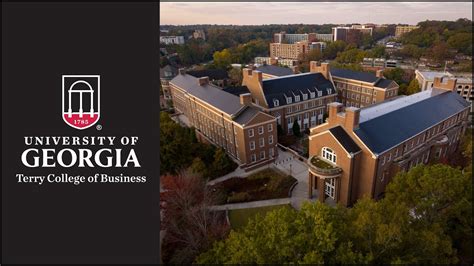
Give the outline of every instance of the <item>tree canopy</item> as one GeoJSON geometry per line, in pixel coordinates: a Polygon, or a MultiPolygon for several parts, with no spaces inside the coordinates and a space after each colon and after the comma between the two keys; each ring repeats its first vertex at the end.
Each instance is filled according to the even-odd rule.
{"type": "Polygon", "coordinates": [[[232,231],[225,240],[216,242],[211,249],[199,256],[196,261],[200,263],[245,263],[254,264],[258,263],[281,264],[291,263],[332,264],[345,263],[349,264],[368,263],[383,264],[396,263],[411,264],[415,263],[446,264],[459,262],[457,251],[473,242],[470,238],[472,231],[472,184],[470,174],[446,165],[424,166],[420,165],[405,173],[399,173],[388,186],[385,199],[377,201],[366,198],[360,200],[351,208],[333,207],[320,203],[305,203],[300,211],[284,208],[271,211],[264,217],[259,216],[239,231],[232,231]]]}

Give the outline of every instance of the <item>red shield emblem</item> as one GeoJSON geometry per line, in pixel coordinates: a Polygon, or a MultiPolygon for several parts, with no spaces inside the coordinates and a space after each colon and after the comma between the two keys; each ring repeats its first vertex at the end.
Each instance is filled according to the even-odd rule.
{"type": "Polygon", "coordinates": [[[92,126],[98,122],[100,115],[100,75],[62,75],[62,116],[64,121],[70,126],[77,129],[85,129],[92,126]]]}

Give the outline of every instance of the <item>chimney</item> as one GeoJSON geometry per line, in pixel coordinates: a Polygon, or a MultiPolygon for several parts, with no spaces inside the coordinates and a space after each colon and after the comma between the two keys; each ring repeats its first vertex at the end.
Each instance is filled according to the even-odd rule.
{"type": "Polygon", "coordinates": [[[328,118],[328,122],[331,124],[337,121],[337,113],[341,112],[343,108],[343,104],[338,102],[333,102],[329,104],[328,103],[329,114],[328,118]]]}
{"type": "Polygon", "coordinates": [[[351,131],[358,128],[359,124],[360,114],[360,108],[352,107],[347,107],[345,110],[345,128],[351,131]]]}
{"type": "Polygon", "coordinates": [[[260,82],[260,84],[263,79],[263,75],[261,71],[255,70],[252,72],[252,75],[256,77],[259,82],[260,82]]]}
{"type": "Polygon", "coordinates": [[[205,76],[207,77],[204,77],[198,78],[198,82],[199,86],[203,86],[209,84],[209,77],[205,76]]]}
{"type": "Polygon", "coordinates": [[[299,67],[297,66],[292,66],[291,68],[294,74],[298,74],[299,72],[299,67]]]}
{"type": "Polygon", "coordinates": [[[433,88],[442,89],[450,91],[454,91],[456,87],[457,79],[455,79],[447,77],[435,77],[433,83],[433,88]]]}
{"type": "Polygon", "coordinates": [[[383,78],[383,70],[377,70],[376,73],[376,77],[379,78],[383,78]]]}
{"type": "Polygon", "coordinates": [[[240,104],[245,105],[250,105],[252,100],[251,94],[249,93],[243,93],[245,94],[240,94],[240,104]]]}
{"type": "Polygon", "coordinates": [[[329,76],[330,68],[329,63],[321,63],[317,61],[311,61],[310,64],[310,72],[317,73],[321,73],[325,78],[329,80],[330,79],[329,76]]]}
{"type": "Polygon", "coordinates": [[[186,74],[186,72],[185,68],[180,68],[179,70],[179,74],[182,75],[186,74]]]}

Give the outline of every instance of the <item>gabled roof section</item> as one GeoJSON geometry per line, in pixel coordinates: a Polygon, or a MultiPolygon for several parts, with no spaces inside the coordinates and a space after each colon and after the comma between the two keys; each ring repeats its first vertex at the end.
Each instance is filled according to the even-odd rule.
{"type": "Polygon", "coordinates": [[[292,69],[278,66],[270,65],[263,65],[259,67],[255,70],[261,71],[263,73],[279,77],[282,76],[292,75],[294,74],[292,69]]]}
{"type": "Polygon", "coordinates": [[[409,139],[461,111],[469,107],[469,103],[455,92],[447,91],[439,91],[433,94],[429,91],[415,94],[382,104],[373,107],[378,109],[377,110],[369,108],[366,110],[362,109],[359,128],[353,131],[367,147],[375,154],[380,154],[409,139]],[[373,114],[380,109],[381,114],[373,114]],[[384,111],[384,104],[387,108],[384,111]]]}
{"type": "Polygon", "coordinates": [[[208,84],[201,86],[198,83],[198,78],[192,76],[187,74],[179,74],[169,82],[184,90],[191,95],[203,101],[229,115],[229,116],[233,116],[237,114],[244,106],[240,104],[240,99],[236,96],[226,92],[217,87],[212,84],[208,84]]]}
{"type": "Polygon", "coordinates": [[[247,86],[236,86],[234,87],[228,87],[223,89],[223,91],[230,93],[234,95],[239,96],[241,94],[250,93],[250,92],[247,86]]]}
{"type": "Polygon", "coordinates": [[[204,77],[208,76],[210,80],[221,80],[230,78],[228,76],[228,75],[227,71],[220,69],[208,69],[204,70],[192,70],[185,72],[188,74],[197,78],[204,77]]]}
{"type": "Polygon", "coordinates": [[[375,86],[381,88],[388,88],[394,81],[389,79],[381,78],[377,77],[374,73],[368,72],[364,72],[356,71],[345,69],[331,68],[330,72],[333,77],[338,78],[343,78],[356,80],[364,82],[371,83],[375,86]]]}
{"type": "Polygon", "coordinates": [[[303,101],[303,94],[307,94],[309,99],[311,99],[310,95],[311,91],[315,93],[315,98],[331,95],[337,93],[331,81],[327,79],[320,73],[305,73],[301,74],[298,74],[262,80],[263,92],[270,108],[275,107],[274,100],[279,100],[279,106],[287,105],[286,97],[292,97],[292,103],[295,103],[295,96],[300,96],[300,101],[303,101]],[[318,96],[318,91],[321,91],[321,96],[318,96]]]}
{"type": "Polygon", "coordinates": [[[341,126],[337,126],[330,129],[329,130],[330,132],[338,141],[348,153],[356,153],[362,150],[360,148],[341,126]]]}

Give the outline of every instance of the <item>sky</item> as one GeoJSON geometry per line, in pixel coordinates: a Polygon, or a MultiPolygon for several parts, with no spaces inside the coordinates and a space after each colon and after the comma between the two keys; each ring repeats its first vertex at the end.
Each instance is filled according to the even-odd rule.
{"type": "Polygon", "coordinates": [[[459,18],[467,18],[472,20],[472,2],[396,2],[392,3],[384,2],[304,2],[300,3],[266,2],[160,2],[160,24],[186,25],[199,24],[223,24],[246,25],[277,24],[341,24],[358,23],[395,24],[399,23],[406,24],[416,24],[421,21],[430,20],[455,20],[459,18]]]}

